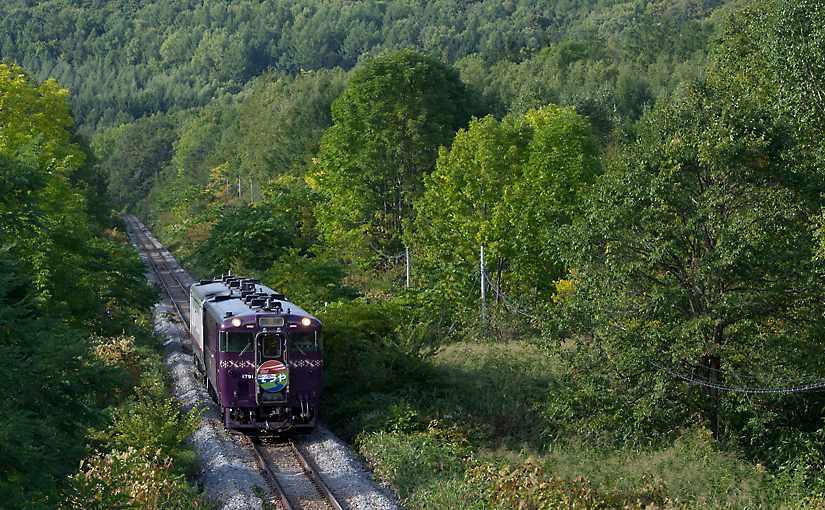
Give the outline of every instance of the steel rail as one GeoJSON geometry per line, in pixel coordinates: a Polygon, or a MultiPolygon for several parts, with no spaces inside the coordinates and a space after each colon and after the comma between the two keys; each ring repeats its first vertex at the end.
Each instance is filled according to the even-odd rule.
{"type": "MultiPolygon", "coordinates": [[[[175,281],[178,287],[188,296],[188,287],[178,278],[177,273],[183,271],[178,263],[177,268],[172,268],[168,263],[168,262],[164,256],[163,259],[164,263],[169,270],[169,273],[175,281]]],[[[151,233],[145,226],[141,225],[142,230],[147,233],[146,238],[150,240],[155,250],[160,253],[165,252],[171,256],[168,251],[158,239],[154,237],[151,233]]]]}
{"type": "MultiPolygon", "coordinates": [[[[327,505],[334,510],[343,510],[342,506],[319,474],[319,470],[312,460],[306,457],[297,445],[294,440],[288,439],[285,446],[295,459],[307,478],[327,505]]],[[[277,478],[276,472],[272,469],[271,462],[267,461],[267,457],[261,449],[262,445],[259,439],[254,438],[251,442],[257,461],[263,470],[272,481],[274,486],[280,494],[281,502],[287,510],[298,510],[303,507],[299,503],[290,501],[288,493],[280,483],[277,478]]]]}
{"type": "MultiPolygon", "coordinates": [[[[164,280],[167,292],[172,300],[182,319],[188,324],[189,318],[189,308],[188,289],[175,274],[181,268],[172,266],[164,253],[168,254],[168,252],[158,240],[153,237],[145,227],[141,225],[140,230],[145,233],[144,238],[148,240],[152,245],[151,253],[149,255],[151,259],[156,254],[162,266],[159,273],[160,278],[164,280]],[[174,297],[175,291],[179,291],[182,297],[174,297]]],[[[153,260],[157,266],[157,260],[153,260]]]]}
{"type": "Polygon", "coordinates": [[[253,439],[251,442],[254,455],[259,466],[265,473],[278,494],[279,498],[284,510],[294,510],[293,506],[289,500],[283,487],[280,483],[260,450],[260,446],[257,439],[253,439]]]}
{"type": "Polygon", "coordinates": [[[289,446],[306,474],[312,481],[326,499],[329,506],[335,510],[343,510],[342,506],[335,497],[320,475],[317,467],[311,459],[307,458],[293,440],[289,439],[289,446]]]}

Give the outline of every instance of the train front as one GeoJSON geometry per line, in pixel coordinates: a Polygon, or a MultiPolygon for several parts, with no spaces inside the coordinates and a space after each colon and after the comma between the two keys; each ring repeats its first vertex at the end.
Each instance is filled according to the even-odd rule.
{"type": "Polygon", "coordinates": [[[283,432],[292,429],[312,430],[317,420],[322,380],[323,359],[320,321],[292,303],[279,301],[259,307],[254,307],[225,320],[221,326],[219,334],[218,371],[218,390],[226,427],[239,430],[250,429],[283,432]]]}

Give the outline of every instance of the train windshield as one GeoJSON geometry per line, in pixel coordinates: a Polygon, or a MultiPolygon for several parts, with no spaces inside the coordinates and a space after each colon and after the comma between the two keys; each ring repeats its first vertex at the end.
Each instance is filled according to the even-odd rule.
{"type": "Polygon", "coordinates": [[[320,352],[322,348],[319,334],[315,331],[309,331],[307,332],[295,332],[291,333],[289,339],[291,352],[301,354],[315,353],[320,352]]]}
{"type": "Polygon", "coordinates": [[[260,351],[264,359],[265,358],[277,358],[281,356],[282,342],[283,337],[279,334],[267,333],[259,334],[259,339],[260,351]]]}
{"type": "Polygon", "coordinates": [[[224,352],[232,352],[234,353],[247,352],[251,349],[254,336],[253,333],[237,333],[231,332],[221,337],[222,342],[221,349],[224,352]]]}

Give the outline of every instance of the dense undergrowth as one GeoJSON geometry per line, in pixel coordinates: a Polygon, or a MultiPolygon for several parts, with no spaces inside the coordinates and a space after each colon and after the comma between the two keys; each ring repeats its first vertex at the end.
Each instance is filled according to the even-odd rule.
{"type": "Polygon", "coordinates": [[[82,460],[76,472],[70,476],[64,507],[78,510],[93,509],[103,510],[122,507],[148,509],[191,509],[211,507],[190,482],[194,480],[198,466],[194,452],[184,442],[196,428],[200,416],[197,408],[185,414],[181,411],[179,402],[170,394],[168,373],[162,362],[158,339],[152,333],[148,314],[144,314],[138,337],[122,335],[115,337],[93,339],[92,355],[103,365],[127,372],[135,383],[126,398],[107,412],[107,421],[100,427],[89,431],[90,447],[94,450],[82,460]]]}

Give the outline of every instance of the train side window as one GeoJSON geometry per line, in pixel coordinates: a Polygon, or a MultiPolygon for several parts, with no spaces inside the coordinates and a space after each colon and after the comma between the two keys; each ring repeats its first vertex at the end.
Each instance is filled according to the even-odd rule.
{"type": "Polygon", "coordinates": [[[236,333],[232,332],[228,333],[223,332],[221,338],[221,352],[229,352],[238,353],[244,351],[245,348],[247,352],[251,349],[254,336],[252,333],[236,333]]]}

